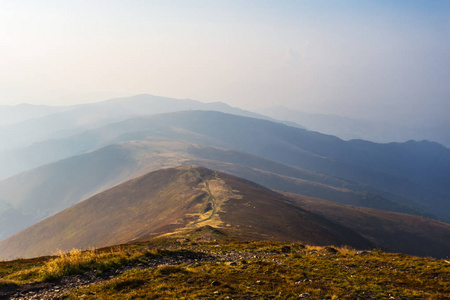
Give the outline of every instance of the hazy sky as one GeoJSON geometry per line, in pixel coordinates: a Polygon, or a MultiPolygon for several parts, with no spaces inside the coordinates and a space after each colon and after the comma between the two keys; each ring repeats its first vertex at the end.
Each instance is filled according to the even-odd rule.
{"type": "Polygon", "coordinates": [[[241,1],[196,1],[144,0],[30,1],[2,0],[0,6],[0,104],[31,103],[68,105],[79,102],[99,101],[115,96],[126,96],[143,93],[179,98],[190,98],[206,102],[221,101],[244,108],[284,105],[297,110],[348,115],[357,114],[368,118],[401,119],[446,118],[450,109],[450,1],[425,0],[391,1],[319,1],[241,1]]]}

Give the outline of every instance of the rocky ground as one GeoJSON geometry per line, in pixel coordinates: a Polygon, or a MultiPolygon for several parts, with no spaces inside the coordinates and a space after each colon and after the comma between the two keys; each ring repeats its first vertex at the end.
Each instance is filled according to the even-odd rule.
{"type": "Polygon", "coordinates": [[[423,258],[393,253],[386,253],[380,250],[360,251],[344,247],[326,246],[307,246],[297,243],[284,243],[263,241],[243,242],[198,242],[183,242],[141,243],[72,254],[71,267],[78,261],[88,261],[85,265],[70,272],[57,273],[56,277],[45,277],[48,267],[56,262],[63,266],[62,256],[3,263],[0,275],[0,299],[145,299],[171,299],[181,297],[187,299],[306,299],[314,300],[333,299],[362,299],[366,300],[385,299],[397,300],[402,299],[420,300],[450,299],[450,262],[444,259],[423,258]],[[96,260],[82,260],[93,256],[96,260]],[[27,284],[36,280],[41,282],[27,284]]]}
{"type": "Polygon", "coordinates": [[[51,282],[45,282],[15,287],[11,286],[0,288],[0,299],[19,299],[23,300],[34,299],[60,299],[69,292],[85,286],[110,280],[117,277],[126,271],[135,268],[142,269],[184,264],[189,265],[199,265],[203,263],[225,263],[233,265],[240,261],[247,259],[258,259],[276,261],[273,257],[276,253],[259,252],[251,253],[243,251],[237,252],[232,252],[220,251],[216,252],[202,251],[183,253],[183,255],[159,258],[157,259],[149,259],[146,263],[128,264],[127,267],[114,269],[100,274],[95,270],[87,272],[81,275],[66,276],[58,280],[51,282]]]}

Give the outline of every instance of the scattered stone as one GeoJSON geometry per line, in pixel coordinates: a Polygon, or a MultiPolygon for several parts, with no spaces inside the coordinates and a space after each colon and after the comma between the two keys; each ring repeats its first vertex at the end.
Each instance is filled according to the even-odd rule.
{"type": "Polygon", "coordinates": [[[281,252],[284,253],[291,253],[291,247],[289,246],[284,246],[281,248],[281,252]]]}
{"type": "Polygon", "coordinates": [[[336,254],[340,252],[336,249],[332,247],[328,247],[330,246],[326,247],[325,246],[325,250],[329,253],[334,254],[336,254]]]}
{"type": "Polygon", "coordinates": [[[217,281],[212,281],[211,284],[211,286],[215,287],[221,285],[221,282],[217,281]]]}
{"type": "Polygon", "coordinates": [[[373,251],[365,250],[361,250],[363,251],[358,251],[357,254],[360,255],[364,255],[369,254],[373,251]]]}
{"type": "MultiPolygon", "coordinates": [[[[117,277],[125,271],[134,268],[146,269],[147,268],[155,268],[163,266],[176,265],[183,263],[191,264],[195,266],[201,266],[204,262],[208,262],[212,265],[221,265],[240,266],[246,268],[252,258],[265,261],[273,261],[278,264],[278,260],[273,257],[281,252],[281,248],[277,251],[265,252],[267,251],[252,252],[240,251],[236,252],[220,251],[221,246],[217,244],[212,246],[217,247],[219,251],[213,251],[205,250],[201,252],[189,253],[182,252],[175,255],[159,258],[149,258],[146,263],[142,263],[142,261],[132,262],[123,267],[115,268],[104,272],[99,276],[97,268],[80,275],[72,275],[63,277],[56,282],[48,283],[40,283],[32,284],[32,290],[35,294],[29,294],[30,288],[19,287],[8,294],[11,299],[61,299],[66,293],[91,284],[105,282],[117,277]]],[[[212,287],[212,292],[219,286],[228,287],[223,283],[216,280],[210,283],[212,287]]],[[[90,292],[77,297],[86,299],[95,295],[95,292],[90,292]]],[[[263,281],[255,280],[253,286],[266,284],[263,281]]],[[[222,296],[220,290],[218,298],[222,296]]],[[[0,294],[0,299],[2,299],[3,294],[0,294]]],[[[203,269],[204,273],[207,270],[203,269]]]]}
{"type": "Polygon", "coordinates": [[[299,298],[307,298],[311,296],[311,294],[309,293],[303,293],[299,295],[299,298]]]}

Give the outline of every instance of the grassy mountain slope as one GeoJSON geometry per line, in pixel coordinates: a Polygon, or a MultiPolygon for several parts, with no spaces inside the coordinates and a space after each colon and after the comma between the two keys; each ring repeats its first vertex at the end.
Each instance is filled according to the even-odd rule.
{"type": "Polygon", "coordinates": [[[254,239],[296,241],[319,245],[348,245],[359,248],[367,248],[373,245],[353,231],[294,205],[283,196],[246,180],[219,172],[199,167],[187,166],[156,171],[126,182],[92,197],[34,225],[0,243],[0,256],[7,258],[18,257],[28,257],[53,253],[58,249],[65,251],[76,248],[100,247],[119,244],[166,234],[179,234],[199,227],[208,226],[218,227],[233,236],[245,239],[254,239]]]}
{"type": "Polygon", "coordinates": [[[289,166],[246,153],[232,150],[174,141],[132,141],[108,146],[93,152],[59,161],[12,177],[0,182],[0,199],[12,206],[5,211],[0,208],[0,227],[4,229],[0,234],[1,240],[49,216],[59,212],[95,194],[125,181],[158,169],[183,165],[198,165],[238,176],[270,188],[326,199],[342,203],[418,214],[419,212],[366,192],[359,192],[363,187],[340,179],[289,166]],[[11,222],[10,216],[13,209],[16,213],[15,221],[11,222]]]}
{"type": "Polygon", "coordinates": [[[134,298],[151,299],[177,299],[183,297],[189,299],[318,299],[448,299],[450,295],[450,264],[443,260],[372,251],[360,252],[347,248],[309,246],[298,243],[287,243],[260,241],[218,241],[204,242],[195,240],[180,243],[172,239],[139,243],[88,251],[73,251],[59,256],[0,262],[0,298],[19,297],[37,299],[126,299],[134,298]]]}
{"type": "Polygon", "coordinates": [[[450,224],[421,217],[398,213],[384,211],[368,208],[344,205],[321,199],[314,198],[288,193],[284,194],[294,200],[296,204],[305,209],[314,212],[342,225],[352,229],[371,241],[378,247],[383,250],[393,252],[403,252],[414,255],[426,256],[432,254],[439,257],[448,257],[450,254],[450,224]]]}

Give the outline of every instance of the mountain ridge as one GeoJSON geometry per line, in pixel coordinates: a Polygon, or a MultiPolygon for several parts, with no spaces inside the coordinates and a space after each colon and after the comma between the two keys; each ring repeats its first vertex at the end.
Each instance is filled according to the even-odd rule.
{"type": "MultiPolygon", "coordinates": [[[[270,117],[253,112],[244,110],[221,102],[207,103],[195,100],[187,99],[180,99],[150,95],[148,94],[141,94],[128,97],[114,98],[98,102],[61,107],[43,106],[51,112],[38,114],[33,118],[26,118],[21,122],[11,124],[7,126],[0,126],[0,151],[7,151],[25,147],[50,139],[54,139],[65,138],[85,131],[132,118],[149,115],[187,110],[203,110],[220,111],[233,114],[256,118],[260,118],[278,122],[279,121],[270,117]],[[7,140],[7,143],[1,143],[7,140]]],[[[288,125],[300,127],[300,125],[285,121],[288,125]]],[[[41,107],[32,105],[31,107],[41,107]]]]}
{"type": "Polygon", "coordinates": [[[52,253],[58,249],[65,251],[75,248],[86,249],[92,247],[101,247],[134,241],[140,238],[189,230],[208,225],[218,227],[222,230],[242,239],[284,240],[289,241],[301,240],[309,243],[321,245],[333,244],[340,245],[349,245],[360,248],[370,248],[371,244],[354,231],[295,206],[283,196],[259,185],[237,177],[200,167],[186,166],[155,171],[128,181],[92,197],[34,225],[0,243],[0,255],[7,258],[16,257],[28,257],[52,253]]]}
{"type": "Polygon", "coordinates": [[[378,196],[372,196],[358,190],[358,185],[339,179],[283,164],[260,157],[238,151],[177,141],[153,140],[155,141],[131,141],[113,144],[89,153],[69,158],[28,171],[0,182],[0,198],[8,203],[18,216],[16,221],[23,220],[20,227],[14,228],[10,222],[11,211],[0,212],[0,227],[11,228],[0,237],[4,238],[24,228],[25,224],[31,225],[38,221],[73,205],[97,193],[133,178],[155,170],[182,165],[197,165],[217,170],[253,181],[270,188],[331,200],[341,203],[422,214],[378,196]]]}
{"type": "Polygon", "coordinates": [[[448,148],[450,147],[450,138],[446,130],[449,124],[444,121],[437,123],[433,127],[423,126],[418,126],[418,123],[407,126],[403,124],[388,123],[379,121],[374,121],[331,114],[308,113],[295,110],[282,106],[276,106],[267,108],[257,109],[256,111],[262,114],[281,120],[296,122],[303,125],[307,129],[337,136],[345,140],[360,139],[366,140],[378,143],[403,142],[411,140],[431,140],[439,143],[448,148]]]}

